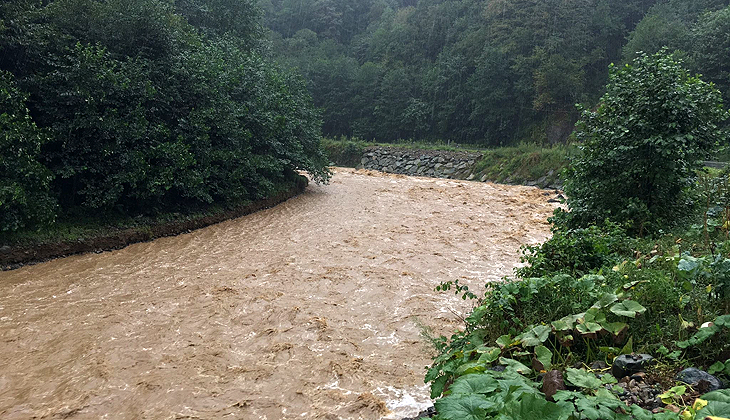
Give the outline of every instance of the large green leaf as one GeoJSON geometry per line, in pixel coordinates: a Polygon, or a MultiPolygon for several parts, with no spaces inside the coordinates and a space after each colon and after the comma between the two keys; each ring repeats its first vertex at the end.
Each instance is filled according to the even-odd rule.
{"type": "Polygon", "coordinates": [[[606,322],[601,324],[603,327],[605,329],[611,333],[615,336],[619,335],[627,329],[628,329],[628,324],[621,322],[606,322]]]}
{"type": "Polygon", "coordinates": [[[492,376],[488,374],[468,374],[457,379],[449,389],[452,394],[486,394],[495,391],[499,385],[497,380],[492,376]]]}
{"type": "Polygon", "coordinates": [[[607,373],[608,374],[604,374],[600,379],[603,384],[615,384],[619,381],[611,374],[607,373]]]}
{"type": "Polygon", "coordinates": [[[716,325],[712,325],[708,327],[701,328],[691,337],[688,340],[676,342],[677,346],[681,348],[685,348],[703,343],[705,341],[717,333],[719,329],[716,325]]]}
{"type": "Polygon", "coordinates": [[[717,317],[713,323],[717,326],[723,326],[729,328],[730,328],[730,315],[724,315],[717,317]]]}
{"type": "Polygon", "coordinates": [[[501,350],[496,347],[488,347],[484,351],[480,351],[481,354],[478,361],[484,363],[491,363],[497,360],[501,354],[501,350]]]}
{"type": "Polygon", "coordinates": [[[597,420],[600,418],[601,414],[597,408],[595,401],[590,400],[586,398],[578,398],[575,403],[576,410],[580,412],[584,418],[592,420],[597,420]]]}
{"type": "Polygon", "coordinates": [[[585,312],[583,319],[587,322],[602,323],[606,322],[606,316],[603,312],[596,308],[591,308],[585,312]]]}
{"type": "Polygon", "coordinates": [[[535,348],[535,359],[539,362],[541,369],[539,370],[549,370],[551,367],[551,365],[553,354],[547,347],[541,345],[536,347],[535,348]]]}
{"type": "Polygon", "coordinates": [[[573,329],[572,325],[569,326],[567,322],[563,320],[557,320],[551,322],[551,325],[556,332],[563,331],[569,331],[573,329]]]}
{"type": "Polygon", "coordinates": [[[626,317],[634,318],[637,314],[641,314],[645,312],[646,308],[634,301],[628,299],[614,305],[610,309],[610,311],[615,314],[621,316],[628,316],[626,317]]]}
{"type": "Polygon", "coordinates": [[[683,256],[681,260],[678,263],[677,268],[679,272],[681,278],[688,278],[700,267],[702,260],[691,256],[683,256]]]}
{"type": "Polygon", "coordinates": [[[467,395],[461,394],[455,394],[440,399],[434,402],[435,407],[439,414],[439,419],[450,420],[485,420],[488,411],[496,407],[496,403],[487,399],[484,395],[478,394],[471,394],[467,395]]]}
{"type": "Polygon", "coordinates": [[[566,380],[571,384],[578,387],[585,388],[593,390],[598,389],[602,386],[602,382],[595,375],[584,370],[577,369],[573,368],[567,368],[566,373],[566,380]]]}
{"type": "Polygon", "coordinates": [[[609,293],[604,293],[599,299],[592,307],[593,308],[601,309],[606,307],[615,302],[619,299],[618,298],[615,294],[609,293]]]}
{"type": "Polygon", "coordinates": [[[721,390],[713,391],[703,395],[701,398],[708,401],[715,401],[727,403],[730,403],[730,389],[723,389],[721,390]]]}
{"type": "Polygon", "coordinates": [[[506,370],[509,370],[517,372],[521,374],[527,374],[531,372],[531,368],[530,368],[516,360],[508,358],[500,357],[499,360],[501,364],[506,366],[506,370]]]}
{"type": "Polygon", "coordinates": [[[431,389],[430,397],[433,399],[440,397],[443,392],[445,388],[446,383],[450,377],[446,375],[441,375],[443,376],[438,377],[432,382],[431,389]]]}
{"type": "Polygon", "coordinates": [[[582,318],[585,314],[578,314],[574,315],[569,315],[562,318],[560,320],[554,321],[551,324],[556,331],[569,331],[573,329],[577,320],[582,318]]]}
{"type": "Polygon", "coordinates": [[[583,335],[594,334],[602,330],[603,329],[600,324],[599,324],[592,322],[586,322],[580,324],[576,326],[576,330],[583,335]]]}
{"type": "Polygon", "coordinates": [[[480,372],[485,372],[486,368],[483,363],[477,361],[468,362],[460,365],[456,371],[456,375],[458,376],[470,374],[480,372]]]}
{"type": "Polygon", "coordinates": [[[730,418],[730,402],[722,402],[715,400],[708,400],[708,404],[697,413],[696,419],[703,419],[710,416],[724,418],[730,418]]]}
{"type": "Polygon", "coordinates": [[[511,346],[516,343],[510,335],[503,335],[499,337],[498,337],[495,342],[499,347],[503,349],[511,346]]]}
{"type": "Polygon", "coordinates": [[[559,420],[565,418],[564,409],[557,404],[550,402],[539,396],[531,394],[526,394],[520,399],[511,402],[504,407],[504,412],[508,419],[521,420],[559,420]]]}
{"type": "Polygon", "coordinates": [[[522,344],[529,347],[533,347],[541,344],[546,341],[551,331],[551,327],[543,325],[539,325],[532,328],[525,333],[522,337],[522,344]]]}

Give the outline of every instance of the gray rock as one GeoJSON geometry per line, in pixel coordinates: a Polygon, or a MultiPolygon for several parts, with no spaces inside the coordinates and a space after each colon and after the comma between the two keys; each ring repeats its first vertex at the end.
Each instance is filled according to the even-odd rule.
{"type": "Polygon", "coordinates": [[[654,359],[651,355],[645,354],[632,354],[628,355],[622,355],[615,358],[612,367],[611,371],[614,377],[621,378],[625,376],[629,376],[644,369],[646,365],[654,359]]]}
{"type": "Polygon", "coordinates": [[[470,181],[473,180],[475,178],[475,174],[472,173],[465,179],[470,181]]]}
{"type": "Polygon", "coordinates": [[[488,177],[485,173],[480,179],[481,182],[486,182],[488,177]]]}
{"type": "Polygon", "coordinates": [[[603,361],[595,361],[590,365],[591,369],[596,370],[600,370],[607,369],[608,367],[608,365],[603,361]]]}
{"type": "Polygon", "coordinates": [[[704,371],[694,368],[687,368],[677,374],[676,379],[678,381],[683,382],[696,387],[703,387],[708,389],[700,391],[702,392],[707,392],[717,390],[722,388],[722,384],[718,378],[704,371]]]}

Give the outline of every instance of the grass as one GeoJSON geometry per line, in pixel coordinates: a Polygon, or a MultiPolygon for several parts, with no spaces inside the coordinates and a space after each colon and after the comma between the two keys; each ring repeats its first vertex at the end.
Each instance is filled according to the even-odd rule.
{"type": "Polygon", "coordinates": [[[483,157],[476,165],[474,171],[479,179],[485,175],[487,179],[495,182],[521,184],[528,182],[534,182],[545,176],[542,186],[553,185],[559,182],[561,172],[570,163],[570,158],[578,152],[577,147],[572,145],[556,145],[547,147],[531,144],[523,144],[517,146],[492,149],[483,151],[483,157]]]}

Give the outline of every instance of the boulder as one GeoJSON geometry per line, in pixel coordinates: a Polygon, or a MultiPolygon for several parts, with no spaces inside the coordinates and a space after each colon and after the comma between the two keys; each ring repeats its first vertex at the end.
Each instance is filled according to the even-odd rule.
{"type": "Polygon", "coordinates": [[[677,374],[676,379],[678,381],[686,383],[696,388],[702,388],[699,392],[708,392],[720,389],[723,387],[719,379],[712,375],[706,372],[696,368],[687,368],[677,374]]]}
{"type": "Polygon", "coordinates": [[[622,355],[615,358],[611,370],[612,375],[617,378],[621,378],[625,376],[630,376],[635,373],[644,370],[645,366],[654,359],[651,355],[645,354],[630,354],[628,355],[622,355]]]}

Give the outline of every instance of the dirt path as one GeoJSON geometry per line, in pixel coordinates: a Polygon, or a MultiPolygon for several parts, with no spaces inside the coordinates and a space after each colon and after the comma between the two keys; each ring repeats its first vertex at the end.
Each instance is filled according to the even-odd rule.
{"type": "Polygon", "coordinates": [[[0,419],[54,418],[165,419],[396,418],[414,414],[429,404],[422,378],[429,357],[415,320],[446,334],[459,325],[451,310],[464,312],[469,304],[454,296],[432,291],[442,281],[460,279],[474,289],[511,273],[521,244],[542,241],[549,233],[545,220],[555,206],[536,188],[410,177],[337,169],[330,186],[309,186],[306,193],[272,209],[182,235],[134,245],[118,251],[71,257],[0,274],[0,419]]]}

